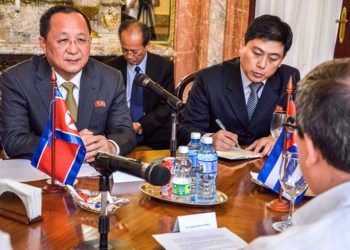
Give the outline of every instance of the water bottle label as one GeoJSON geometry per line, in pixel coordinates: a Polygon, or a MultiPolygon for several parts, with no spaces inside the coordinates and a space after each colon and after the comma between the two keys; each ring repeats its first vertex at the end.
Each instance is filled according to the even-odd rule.
{"type": "Polygon", "coordinates": [[[173,183],[172,189],[172,193],[175,195],[184,196],[190,195],[191,193],[191,184],[179,184],[173,183]]]}
{"type": "Polygon", "coordinates": [[[215,173],[217,172],[217,168],[218,162],[217,160],[211,161],[205,161],[197,159],[197,167],[196,171],[198,172],[205,173],[215,173]]]}

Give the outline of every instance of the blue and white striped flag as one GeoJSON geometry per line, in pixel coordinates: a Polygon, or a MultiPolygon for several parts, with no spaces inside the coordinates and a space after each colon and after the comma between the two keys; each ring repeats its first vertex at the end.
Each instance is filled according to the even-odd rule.
{"type": "MultiPolygon", "coordinates": [[[[283,129],[274,147],[269,156],[258,175],[258,180],[273,190],[274,192],[279,193],[280,184],[279,179],[279,170],[282,163],[283,145],[284,129],[283,129]]],[[[294,142],[293,133],[286,132],[287,135],[286,148],[288,152],[297,153],[297,147],[294,142]]],[[[295,167],[296,171],[295,171],[294,175],[298,176],[303,177],[300,168],[295,167]]],[[[304,196],[305,191],[296,198],[296,205],[301,201],[303,196],[304,196]]],[[[282,194],[284,198],[290,200],[289,195],[284,191],[282,194]]]]}

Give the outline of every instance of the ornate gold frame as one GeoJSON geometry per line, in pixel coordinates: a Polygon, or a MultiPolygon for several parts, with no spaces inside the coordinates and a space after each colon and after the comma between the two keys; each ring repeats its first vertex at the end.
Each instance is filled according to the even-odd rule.
{"type": "MultiPolygon", "coordinates": [[[[58,4],[62,5],[71,4],[72,1],[70,0],[34,0],[21,0],[21,5],[28,5],[39,6],[47,4],[58,4]]],[[[0,0],[0,4],[14,4],[15,2],[15,0],[0,0]]]]}
{"type": "Polygon", "coordinates": [[[175,4],[176,0],[170,0],[170,11],[169,36],[167,41],[151,41],[156,44],[163,45],[173,48],[174,48],[174,41],[175,23],[175,16],[176,8],[175,4]]]}

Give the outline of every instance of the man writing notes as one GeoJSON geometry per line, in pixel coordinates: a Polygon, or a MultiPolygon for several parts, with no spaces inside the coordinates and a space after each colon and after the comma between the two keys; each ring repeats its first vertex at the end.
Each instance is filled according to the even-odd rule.
{"type": "Polygon", "coordinates": [[[154,81],[158,83],[170,93],[174,92],[174,67],[172,62],[160,56],[154,54],[147,51],[149,46],[149,41],[151,36],[149,30],[146,25],[141,23],[136,20],[128,20],[121,24],[118,31],[123,55],[106,63],[118,69],[123,73],[126,90],[127,101],[130,108],[134,131],[136,132],[138,145],[148,146],[157,149],[162,149],[169,148],[169,144],[171,133],[171,110],[167,103],[150,90],[137,85],[133,83],[135,75],[139,72],[146,74],[154,81]]]}
{"type": "Polygon", "coordinates": [[[5,71],[0,77],[2,96],[0,107],[0,135],[6,153],[11,157],[30,158],[33,153],[48,119],[51,97],[51,86],[50,82],[51,68],[55,70],[57,78],[57,84],[74,119],[87,152],[85,160],[89,162],[93,162],[97,151],[103,151],[113,153],[125,154],[131,151],[136,143],[134,133],[131,126],[131,121],[125,97],[125,92],[121,73],[89,57],[91,40],[89,22],[83,14],[74,8],[66,6],[55,6],[45,11],[40,20],[40,33],[39,44],[46,56],[36,56],[5,71]]]}
{"type": "Polygon", "coordinates": [[[286,88],[289,78],[292,77],[294,85],[300,78],[298,70],[289,66],[281,64],[292,43],[292,32],[290,26],[286,23],[281,21],[279,17],[269,15],[265,15],[255,19],[249,26],[245,35],[245,44],[240,49],[240,57],[222,63],[202,70],[197,73],[195,80],[183,113],[183,118],[179,126],[179,140],[183,145],[189,141],[190,133],[196,131],[202,134],[212,133],[213,145],[216,150],[226,151],[239,144],[250,145],[246,148],[265,155],[273,148],[274,141],[270,135],[270,126],[272,115],[276,105],[286,106],[286,88]],[[218,118],[228,130],[221,130],[215,121],[218,118]]]}
{"type": "Polygon", "coordinates": [[[311,189],[317,196],[296,211],[293,217],[293,226],[278,235],[258,238],[249,245],[247,249],[334,249],[341,250],[350,249],[350,165],[350,156],[349,152],[350,142],[350,58],[327,62],[317,67],[306,76],[299,84],[296,101],[296,113],[295,136],[299,151],[300,166],[304,177],[311,189]]]}

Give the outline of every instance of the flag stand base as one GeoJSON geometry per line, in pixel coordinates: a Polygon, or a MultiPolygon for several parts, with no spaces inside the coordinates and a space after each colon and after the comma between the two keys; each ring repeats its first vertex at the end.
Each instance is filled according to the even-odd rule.
{"type": "Polygon", "coordinates": [[[65,193],[66,191],[67,190],[63,187],[56,184],[49,184],[45,186],[44,185],[43,190],[42,188],[44,194],[50,194],[65,193]]]}
{"type": "Polygon", "coordinates": [[[81,243],[73,248],[74,249],[79,250],[79,249],[83,250],[94,249],[98,250],[102,249],[115,250],[113,249],[122,250],[128,250],[135,249],[134,247],[127,242],[122,241],[118,240],[108,240],[107,247],[108,248],[100,248],[100,240],[96,239],[97,240],[92,240],[84,242],[81,243]]]}
{"type": "Polygon", "coordinates": [[[280,212],[288,212],[290,207],[289,202],[285,200],[282,199],[281,202],[279,199],[275,199],[273,200],[267,204],[267,208],[268,208],[273,211],[280,212]]]}

